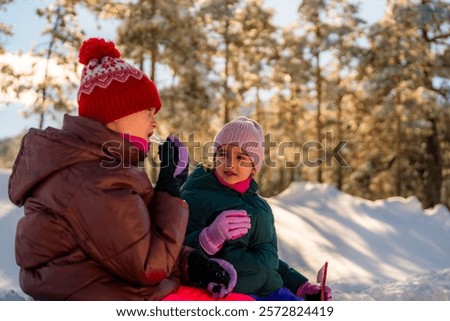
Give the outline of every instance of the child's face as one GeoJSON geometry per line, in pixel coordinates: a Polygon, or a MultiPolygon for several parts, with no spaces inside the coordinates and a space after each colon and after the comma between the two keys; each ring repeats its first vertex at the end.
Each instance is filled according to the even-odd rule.
{"type": "Polygon", "coordinates": [[[111,123],[107,124],[108,127],[118,132],[131,135],[142,138],[146,140],[152,135],[154,130],[157,126],[157,122],[155,118],[155,114],[156,108],[148,108],[148,109],[126,116],[118,120],[111,123]]]}
{"type": "Polygon", "coordinates": [[[255,174],[254,166],[250,158],[240,147],[230,144],[219,146],[216,155],[214,165],[216,173],[229,184],[234,184],[246,180],[250,176],[255,174]]]}

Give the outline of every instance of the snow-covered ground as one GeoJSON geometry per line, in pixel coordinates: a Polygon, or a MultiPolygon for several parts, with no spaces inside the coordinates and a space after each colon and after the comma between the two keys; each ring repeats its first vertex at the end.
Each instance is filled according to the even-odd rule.
{"type": "Polygon", "coordinates": [[[280,256],[311,279],[315,279],[315,271],[326,261],[330,262],[328,279],[335,300],[450,300],[450,214],[445,206],[439,205],[432,209],[423,210],[419,201],[414,197],[405,198],[395,197],[384,200],[370,201],[346,194],[329,185],[309,183],[294,183],[285,191],[276,197],[268,200],[274,211],[278,235],[280,256]]]}
{"type": "MultiPolygon", "coordinates": [[[[350,196],[328,185],[302,182],[293,184],[285,191],[276,197],[268,199],[273,209],[276,220],[280,257],[306,275],[311,281],[315,281],[316,272],[325,261],[329,262],[328,284],[332,288],[334,300],[380,300],[384,301],[403,300],[450,301],[450,213],[443,205],[424,211],[416,198],[391,198],[374,202],[350,196]]],[[[17,208],[10,203],[7,196],[9,170],[0,170],[0,300],[30,300],[22,291],[18,283],[18,269],[14,257],[14,236],[16,223],[23,214],[23,209],[17,208]]]]}

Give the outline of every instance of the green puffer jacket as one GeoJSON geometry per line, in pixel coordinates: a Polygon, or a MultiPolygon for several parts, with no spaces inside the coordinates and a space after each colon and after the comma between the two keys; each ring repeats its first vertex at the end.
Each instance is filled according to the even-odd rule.
{"type": "Polygon", "coordinates": [[[203,251],[199,243],[199,235],[202,229],[210,225],[223,210],[238,209],[246,210],[251,219],[251,228],[247,234],[238,239],[226,242],[220,251],[216,253],[214,257],[224,259],[232,263],[238,274],[238,281],[234,290],[235,292],[265,296],[283,286],[288,288],[295,293],[300,285],[307,280],[304,276],[291,268],[284,262],[279,260],[277,250],[277,238],[274,223],[274,217],[271,209],[267,202],[257,194],[258,186],[256,182],[252,180],[250,188],[243,194],[223,185],[218,181],[213,172],[199,165],[189,177],[181,191],[181,198],[187,201],[190,210],[189,219],[185,240],[185,244],[203,251]]]}

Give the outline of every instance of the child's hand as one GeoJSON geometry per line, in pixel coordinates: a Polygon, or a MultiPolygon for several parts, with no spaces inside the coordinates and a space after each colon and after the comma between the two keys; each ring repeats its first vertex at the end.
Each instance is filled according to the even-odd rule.
{"type": "Polygon", "coordinates": [[[189,163],[189,156],[186,147],[174,136],[169,136],[164,144],[159,146],[158,153],[161,161],[159,177],[155,187],[158,190],[167,192],[179,198],[181,185],[186,181],[188,175],[189,163]]]}
{"type": "Polygon", "coordinates": [[[178,152],[176,162],[176,167],[173,176],[175,179],[176,183],[180,189],[187,179],[189,168],[189,156],[188,151],[184,144],[175,136],[171,135],[166,139],[173,142],[178,152]]]}
{"type": "Polygon", "coordinates": [[[237,273],[232,264],[227,261],[220,259],[213,258],[211,260],[216,262],[228,273],[230,278],[228,285],[224,284],[219,284],[215,282],[210,282],[207,287],[207,289],[210,293],[212,297],[216,298],[222,298],[232,292],[237,282],[237,273]]]}
{"type": "Polygon", "coordinates": [[[226,240],[234,240],[246,234],[251,227],[250,218],[245,210],[227,210],[218,215],[211,225],[202,230],[199,236],[199,240],[200,244],[207,254],[213,255],[218,252],[226,240]]]}
{"type": "MultiPolygon", "coordinates": [[[[296,295],[308,301],[320,301],[321,287],[318,285],[311,284],[310,282],[306,281],[301,285],[297,291],[296,295]]],[[[331,290],[327,285],[325,288],[325,301],[330,301],[331,299],[332,301],[331,290]]]]}
{"type": "Polygon", "coordinates": [[[209,259],[198,251],[194,250],[188,257],[188,272],[190,281],[197,286],[204,288],[215,298],[223,298],[231,292],[236,284],[237,278],[237,274],[233,266],[227,261],[219,259],[209,259]]]}

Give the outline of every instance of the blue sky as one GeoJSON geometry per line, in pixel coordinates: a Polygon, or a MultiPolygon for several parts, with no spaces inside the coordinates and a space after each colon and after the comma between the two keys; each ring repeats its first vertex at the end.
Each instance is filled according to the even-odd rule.
{"type": "MultiPolygon", "coordinates": [[[[8,6],[6,12],[0,12],[0,21],[13,27],[13,37],[2,39],[5,49],[10,52],[28,52],[32,47],[44,42],[40,36],[40,34],[45,24],[44,19],[36,17],[35,9],[53,1],[41,0],[16,0],[13,4],[8,6]]],[[[10,136],[16,135],[32,126],[37,126],[38,122],[37,117],[32,117],[28,119],[23,118],[20,113],[22,106],[18,105],[14,105],[6,107],[0,106],[0,139],[10,136]]],[[[296,10],[301,0],[265,0],[266,6],[275,9],[274,23],[278,25],[286,25],[294,22],[297,18],[296,10]]],[[[116,26],[112,23],[101,29],[96,28],[95,20],[87,11],[86,14],[82,14],[80,18],[80,24],[86,29],[87,37],[93,36],[97,36],[114,39],[114,30],[116,26]]],[[[384,14],[385,0],[362,0],[361,15],[370,23],[376,21],[384,14]]],[[[59,120],[45,125],[59,126],[59,120]]]]}

